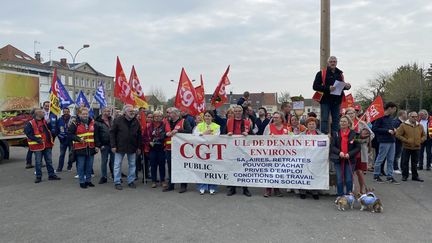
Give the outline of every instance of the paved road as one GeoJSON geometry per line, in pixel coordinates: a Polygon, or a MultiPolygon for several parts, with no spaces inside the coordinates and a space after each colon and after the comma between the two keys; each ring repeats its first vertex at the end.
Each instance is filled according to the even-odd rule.
{"type": "MultiPolygon", "coordinates": [[[[384,213],[380,214],[362,212],[357,209],[345,212],[338,211],[333,204],[334,196],[321,197],[320,201],[298,199],[295,195],[286,193],[282,198],[262,198],[262,189],[252,189],[253,196],[249,198],[239,195],[227,198],[224,187],[221,193],[214,196],[206,195],[202,196],[193,190],[183,194],[175,192],[161,192],[161,188],[153,189],[148,185],[139,183],[137,189],[126,188],[122,191],[116,191],[111,183],[84,190],[79,188],[77,180],[73,178],[76,173],[66,172],[59,174],[61,181],[46,181],[46,172],[43,183],[34,184],[33,170],[24,170],[26,149],[22,148],[12,148],[11,160],[0,163],[0,242],[7,242],[211,242],[340,242],[344,241],[377,242],[432,242],[432,173],[424,171],[419,173],[426,181],[422,183],[409,181],[400,185],[378,184],[371,183],[371,174],[366,175],[369,184],[374,186],[377,194],[382,199],[384,206],[384,213]]],[[[95,159],[96,176],[99,177],[100,158],[95,159]]],[[[58,157],[58,146],[54,151],[54,158],[58,157]]]]}

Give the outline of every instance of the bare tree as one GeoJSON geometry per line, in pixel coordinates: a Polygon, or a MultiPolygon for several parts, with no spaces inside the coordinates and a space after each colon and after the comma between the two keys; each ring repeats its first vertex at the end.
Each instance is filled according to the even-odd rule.
{"type": "Polygon", "coordinates": [[[388,83],[391,78],[391,74],[383,72],[377,74],[376,78],[369,80],[367,85],[357,90],[355,94],[355,100],[363,105],[368,106],[375,98],[379,96],[383,97],[385,93],[388,83]]]}
{"type": "Polygon", "coordinates": [[[278,102],[281,103],[285,102],[289,102],[291,101],[291,97],[289,92],[287,91],[282,91],[279,93],[278,102]]]}
{"type": "Polygon", "coordinates": [[[161,87],[157,86],[152,86],[150,91],[149,94],[150,95],[154,96],[161,102],[165,102],[166,100],[166,95],[164,91],[161,87]]]}

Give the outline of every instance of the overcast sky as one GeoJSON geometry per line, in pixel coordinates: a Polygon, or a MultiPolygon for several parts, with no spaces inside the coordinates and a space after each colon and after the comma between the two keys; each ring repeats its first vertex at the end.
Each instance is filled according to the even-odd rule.
{"type": "MultiPolygon", "coordinates": [[[[314,77],[319,68],[320,0],[228,0],[114,1],[100,0],[40,1],[10,1],[2,5],[0,20],[0,46],[10,44],[29,54],[34,54],[34,40],[40,42],[35,49],[41,52],[43,60],[48,61],[50,57],[55,60],[65,57],[70,58],[64,51],[58,50],[57,46],[62,45],[74,52],[84,44],[90,44],[90,48],[83,50],[77,57],[78,62],[89,62],[96,70],[114,77],[116,56],[120,57],[127,76],[134,64],[144,89],[147,93],[153,87],[162,87],[168,97],[175,95],[177,86],[169,80],[179,80],[181,68],[185,67],[190,79],[199,79],[199,73],[204,75],[206,93],[212,93],[226,67],[231,64],[230,79],[232,83],[228,90],[238,93],[248,90],[252,92],[272,92],[289,91],[292,96],[300,94],[309,98],[313,93],[311,88],[314,77]]],[[[379,72],[392,71],[400,65],[417,62],[426,67],[432,62],[432,0],[384,0],[376,1],[350,0],[331,0],[331,54],[338,57],[338,65],[344,72],[346,81],[352,83],[354,90],[364,85],[379,72]]]]}

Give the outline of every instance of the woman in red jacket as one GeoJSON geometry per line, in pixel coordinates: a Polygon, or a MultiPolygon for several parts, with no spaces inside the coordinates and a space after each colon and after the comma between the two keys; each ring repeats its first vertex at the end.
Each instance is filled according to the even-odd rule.
{"type": "MultiPolygon", "coordinates": [[[[288,129],[286,126],[284,114],[282,112],[276,111],[278,112],[274,112],[272,117],[272,121],[266,128],[263,135],[288,135],[289,133],[288,129]]],[[[272,188],[265,188],[265,191],[263,195],[264,197],[268,197],[271,196],[272,192],[272,188]]],[[[279,188],[274,188],[273,191],[274,191],[274,195],[278,197],[282,197],[283,196],[279,188]]]]}

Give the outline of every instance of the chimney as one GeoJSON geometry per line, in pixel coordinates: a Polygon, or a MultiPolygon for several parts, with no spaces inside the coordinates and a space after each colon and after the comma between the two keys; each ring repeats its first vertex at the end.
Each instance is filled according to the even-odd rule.
{"type": "Polygon", "coordinates": [[[61,65],[65,67],[67,67],[67,59],[65,58],[61,58],[60,61],[61,65]]]}
{"type": "Polygon", "coordinates": [[[39,62],[41,62],[41,53],[40,52],[36,52],[35,55],[35,59],[39,62]]]}

